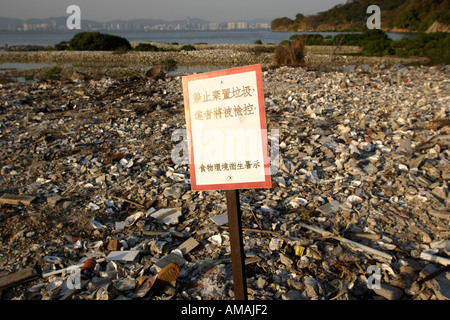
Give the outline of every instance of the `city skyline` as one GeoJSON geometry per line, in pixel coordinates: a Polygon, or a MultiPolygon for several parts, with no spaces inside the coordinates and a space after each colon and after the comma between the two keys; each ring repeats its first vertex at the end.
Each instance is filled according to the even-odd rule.
{"type": "Polygon", "coordinates": [[[53,17],[68,16],[66,12],[67,7],[71,5],[78,5],[81,10],[81,18],[87,20],[94,20],[100,22],[115,20],[152,19],[159,19],[168,21],[179,20],[184,20],[188,17],[203,19],[211,22],[220,23],[232,21],[247,21],[257,19],[273,19],[277,17],[295,17],[296,13],[315,14],[321,11],[325,11],[336,5],[344,3],[346,0],[319,0],[309,1],[281,0],[277,1],[261,0],[230,0],[225,2],[210,0],[155,0],[150,2],[143,0],[130,0],[126,1],[110,0],[98,0],[94,1],[82,0],[62,0],[38,0],[31,2],[27,0],[3,0],[2,9],[0,16],[25,20],[30,19],[44,19],[53,17]]]}
{"type": "MultiPolygon", "coordinates": [[[[85,20],[81,23],[80,30],[87,31],[139,31],[162,30],[219,30],[252,29],[270,29],[271,24],[269,20],[232,21],[217,23],[195,18],[187,18],[183,20],[167,21],[150,19],[120,20],[114,20],[106,22],[100,22],[92,20],[85,20]]],[[[34,19],[26,20],[6,18],[0,17],[0,30],[7,31],[65,31],[69,30],[66,23],[67,17],[62,16],[45,19],[34,19]]]]}

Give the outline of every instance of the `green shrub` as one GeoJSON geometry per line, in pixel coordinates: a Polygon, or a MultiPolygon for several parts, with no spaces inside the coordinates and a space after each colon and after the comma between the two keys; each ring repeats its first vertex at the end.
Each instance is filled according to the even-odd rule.
{"type": "MultiPolygon", "coordinates": [[[[299,39],[306,45],[330,45],[353,46],[358,46],[362,48],[361,54],[365,56],[374,56],[395,55],[408,58],[413,56],[426,57],[430,58],[432,64],[442,63],[446,64],[450,64],[450,33],[443,32],[439,32],[427,34],[420,34],[413,38],[404,38],[395,42],[382,30],[375,29],[373,30],[367,30],[361,33],[354,33],[338,34],[331,39],[324,38],[318,34],[304,34],[291,36],[290,40],[295,40],[299,39]]],[[[280,46],[284,46],[289,45],[290,41],[286,40],[280,43],[280,46]]]]}
{"type": "Polygon", "coordinates": [[[368,41],[363,43],[361,54],[365,56],[378,56],[393,55],[395,52],[391,46],[391,42],[387,41],[383,41],[379,40],[381,41],[368,41]]]}
{"type": "Polygon", "coordinates": [[[412,10],[405,11],[401,16],[398,22],[396,23],[397,27],[406,29],[414,31],[425,31],[427,28],[427,24],[422,21],[419,17],[419,13],[414,9],[410,9],[412,10]]]}
{"type": "Polygon", "coordinates": [[[69,50],[69,42],[65,41],[63,41],[55,45],[55,49],[59,51],[69,50]]]}
{"type": "Polygon", "coordinates": [[[140,43],[133,49],[136,51],[149,51],[153,52],[158,51],[158,47],[154,45],[147,43],[140,43]]]}
{"type": "Polygon", "coordinates": [[[437,33],[424,34],[420,34],[416,37],[411,39],[405,38],[394,42],[392,46],[393,46],[396,55],[403,57],[409,57],[413,56],[428,57],[433,64],[438,63],[450,64],[450,34],[443,32],[435,32],[437,33]]]}
{"type": "Polygon", "coordinates": [[[165,58],[159,63],[163,68],[166,72],[174,71],[177,67],[177,61],[172,58],[165,58]]]}
{"type": "Polygon", "coordinates": [[[127,39],[114,35],[104,34],[97,32],[82,32],[77,34],[71,39],[69,43],[69,47],[71,50],[106,51],[117,50],[115,49],[122,48],[127,50],[131,49],[131,46],[127,39]]]}
{"type": "Polygon", "coordinates": [[[264,46],[266,45],[262,45],[260,46],[256,46],[249,51],[258,54],[269,53],[273,53],[275,51],[275,47],[273,46],[268,46],[270,45],[264,46]]]}
{"type": "Polygon", "coordinates": [[[300,35],[292,35],[289,39],[294,41],[299,40],[303,42],[305,46],[306,45],[323,45],[324,43],[324,38],[322,35],[318,34],[302,34],[300,35]]]}
{"type": "Polygon", "coordinates": [[[179,49],[182,51],[193,51],[197,49],[192,45],[184,45],[179,49]]]}
{"type": "Polygon", "coordinates": [[[283,17],[281,18],[277,18],[271,21],[271,30],[284,30],[288,29],[292,30],[292,26],[293,26],[294,22],[293,20],[287,17],[283,17]]]}
{"type": "Polygon", "coordinates": [[[254,43],[255,44],[263,44],[262,40],[258,39],[259,40],[255,40],[254,43]]]}
{"type": "Polygon", "coordinates": [[[361,54],[365,56],[378,56],[391,55],[395,53],[392,47],[392,41],[389,37],[384,31],[377,29],[372,30],[368,29],[362,33],[358,33],[344,34],[336,35],[332,41],[336,45],[343,45],[360,46],[362,49],[361,54]]]}
{"type": "Polygon", "coordinates": [[[339,34],[335,36],[332,40],[328,40],[329,45],[340,45],[355,46],[359,46],[361,45],[361,41],[363,37],[361,33],[350,33],[346,34],[339,34]]]}
{"type": "Polygon", "coordinates": [[[56,67],[52,67],[45,72],[44,72],[40,78],[46,80],[56,80],[60,79],[61,73],[61,68],[54,66],[56,67]]]}

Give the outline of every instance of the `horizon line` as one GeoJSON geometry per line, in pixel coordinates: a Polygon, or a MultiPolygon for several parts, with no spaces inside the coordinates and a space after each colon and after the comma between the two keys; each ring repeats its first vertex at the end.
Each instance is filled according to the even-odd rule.
{"type": "MultiPolygon", "coordinates": [[[[157,20],[169,22],[180,21],[185,21],[188,19],[194,19],[203,20],[203,21],[212,23],[231,22],[248,21],[269,20],[271,21],[276,18],[250,18],[233,20],[229,20],[225,19],[221,21],[207,20],[204,18],[192,17],[187,17],[183,19],[170,19],[154,18],[132,18],[128,19],[114,18],[107,20],[103,21],[90,18],[84,18],[81,20],[85,20],[105,23],[118,20],[121,21],[145,20],[157,20]]],[[[44,18],[21,18],[5,16],[0,15],[0,19],[3,18],[20,20],[24,21],[29,20],[42,20],[53,19],[64,18],[66,19],[71,15],[52,16],[44,18]]]]}

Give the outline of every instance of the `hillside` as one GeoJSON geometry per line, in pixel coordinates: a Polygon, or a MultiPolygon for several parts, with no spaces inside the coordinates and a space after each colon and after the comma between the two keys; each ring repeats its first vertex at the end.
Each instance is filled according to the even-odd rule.
{"type": "Polygon", "coordinates": [[[286,17],[273,19],[271,26],[273,31],[358,31],[366,28],[366,21],[369,16],[366,12],[369,5],[378,5],[381,10],[381,26],[384,31],[400,31],[404,32],[408,31],[415,32],[419,31],[423,32],[429,30],[430,32],[441,31],[448,31],[450,23],[450,0],[349,0],[348,3],[337,5],[326,11],[317,13],[316,15],[309,15],[305,16],[299,12],[294,19],[286,17]]]}

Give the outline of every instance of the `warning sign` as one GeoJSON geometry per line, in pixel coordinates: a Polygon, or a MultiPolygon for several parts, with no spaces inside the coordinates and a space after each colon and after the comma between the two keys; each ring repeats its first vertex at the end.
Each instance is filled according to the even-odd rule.
{"type": "Polygon", "coordinates": [[[183,77],[183,85],[191,178],[192,190],[216,190],[258,188],[270,187],[270,166],[269,162],[261,68],[260,65],[249,66],[205,73],[183,77]]]}

